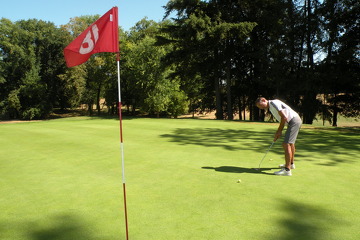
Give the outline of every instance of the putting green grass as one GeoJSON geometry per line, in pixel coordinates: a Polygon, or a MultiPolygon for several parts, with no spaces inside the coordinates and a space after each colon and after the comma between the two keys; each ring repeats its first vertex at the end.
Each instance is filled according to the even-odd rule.
{"type": "MultiPolygon", "coordinates": [[[[272,175],[283,161],[281,142],[276,142],[264,160],[259,172],[255,170],[271,143],[278,124],[227,121],[184,119],[157,119],[135,118],[123,120],[126,179],[129,225],[129,239],[140,240],[273,240],[292,240],[296,239],[315,240],[359,239],[360,215],[360,161],[360,128],[329,128],[304,126],[300,133],[297,145],[296,167],[291,178],[272,175]]],[[[119,120],[80,117],[37,122],[0,124],[0,240],[108,240],[125,239],[125,234],[119,135],[119,120]]]]}

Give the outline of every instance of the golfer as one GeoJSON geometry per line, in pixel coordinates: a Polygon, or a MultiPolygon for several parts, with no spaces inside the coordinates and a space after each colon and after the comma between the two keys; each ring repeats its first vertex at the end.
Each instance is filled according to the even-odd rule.
{"type": "Polygon", "coordinates": [[[295,144],[297,137],[299,131],[302,123],[301,119],[297,113],[282,101],[276,99],[274,100],[268,100],[263,97],[259,97],[256,101],[256,106],[260,109],[269,109],[272,114],[280,123],[278,129],[275,134],[274,138],[274,142],[278,140],[281,136],[285,125],[287,125],[287,129],[285,135],[284,140],[282,145],[285,153],[285,164],[279,166],[283,168],[281,170],[274,173],[275,175],[288,176],[292,176],[291,169],[295,169],[294,159],[295,151],[295,144]]]}

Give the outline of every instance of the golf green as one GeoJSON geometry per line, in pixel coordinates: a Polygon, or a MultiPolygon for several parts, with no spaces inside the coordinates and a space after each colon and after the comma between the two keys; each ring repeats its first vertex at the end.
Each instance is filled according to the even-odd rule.
{"type": "MultiPolygon", "coordinates": [[[[272,175],[283,161],[283,152],[280,141],[275,143],[262,163],[261,171],[255,170],[271,143],[278,124],[212,120],[127,118],[123,122],[124,149],[129,231],[129,239],[144,240],[174,239],[179,240],[211,240],[249,240],[291,240],[295,239],[318,240],[359,239],[360,213],[360,176],[360,147],[359,128],[338,128],[305,126],[301,129],[297,143],[296,166],[291,177],[284,177],[272,175]]],[[[118,120],[86,117],[79,117],[46,121],[0,124],[0,240],[106,240],[125,239],[125,229],[118,120]]]]}

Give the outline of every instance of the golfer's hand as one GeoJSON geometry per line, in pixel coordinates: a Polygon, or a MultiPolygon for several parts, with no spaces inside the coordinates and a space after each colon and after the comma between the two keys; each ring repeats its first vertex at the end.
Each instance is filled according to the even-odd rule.
{"type": "Polygon", "coordinates": [[[278,141],[276,140],[279,139],[281,137],[282,133],[282,131],[277,131],[275,134],[274,138],[274,142],[278,141]]]}

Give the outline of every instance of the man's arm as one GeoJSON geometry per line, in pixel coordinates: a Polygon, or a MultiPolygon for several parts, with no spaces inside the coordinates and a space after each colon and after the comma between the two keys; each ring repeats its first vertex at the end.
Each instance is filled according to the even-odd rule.
{"type": "Polygon", "coordinates": [[[281,117],[281,121],[278,128],[277,132],[275,134],[274,138],[274,142],[281,137],[282,133],[282,131],[284,128],[286,121],[287,123],[287,119],[286,117],[282,111],[280,111],[278,112],[281,117]]]}

